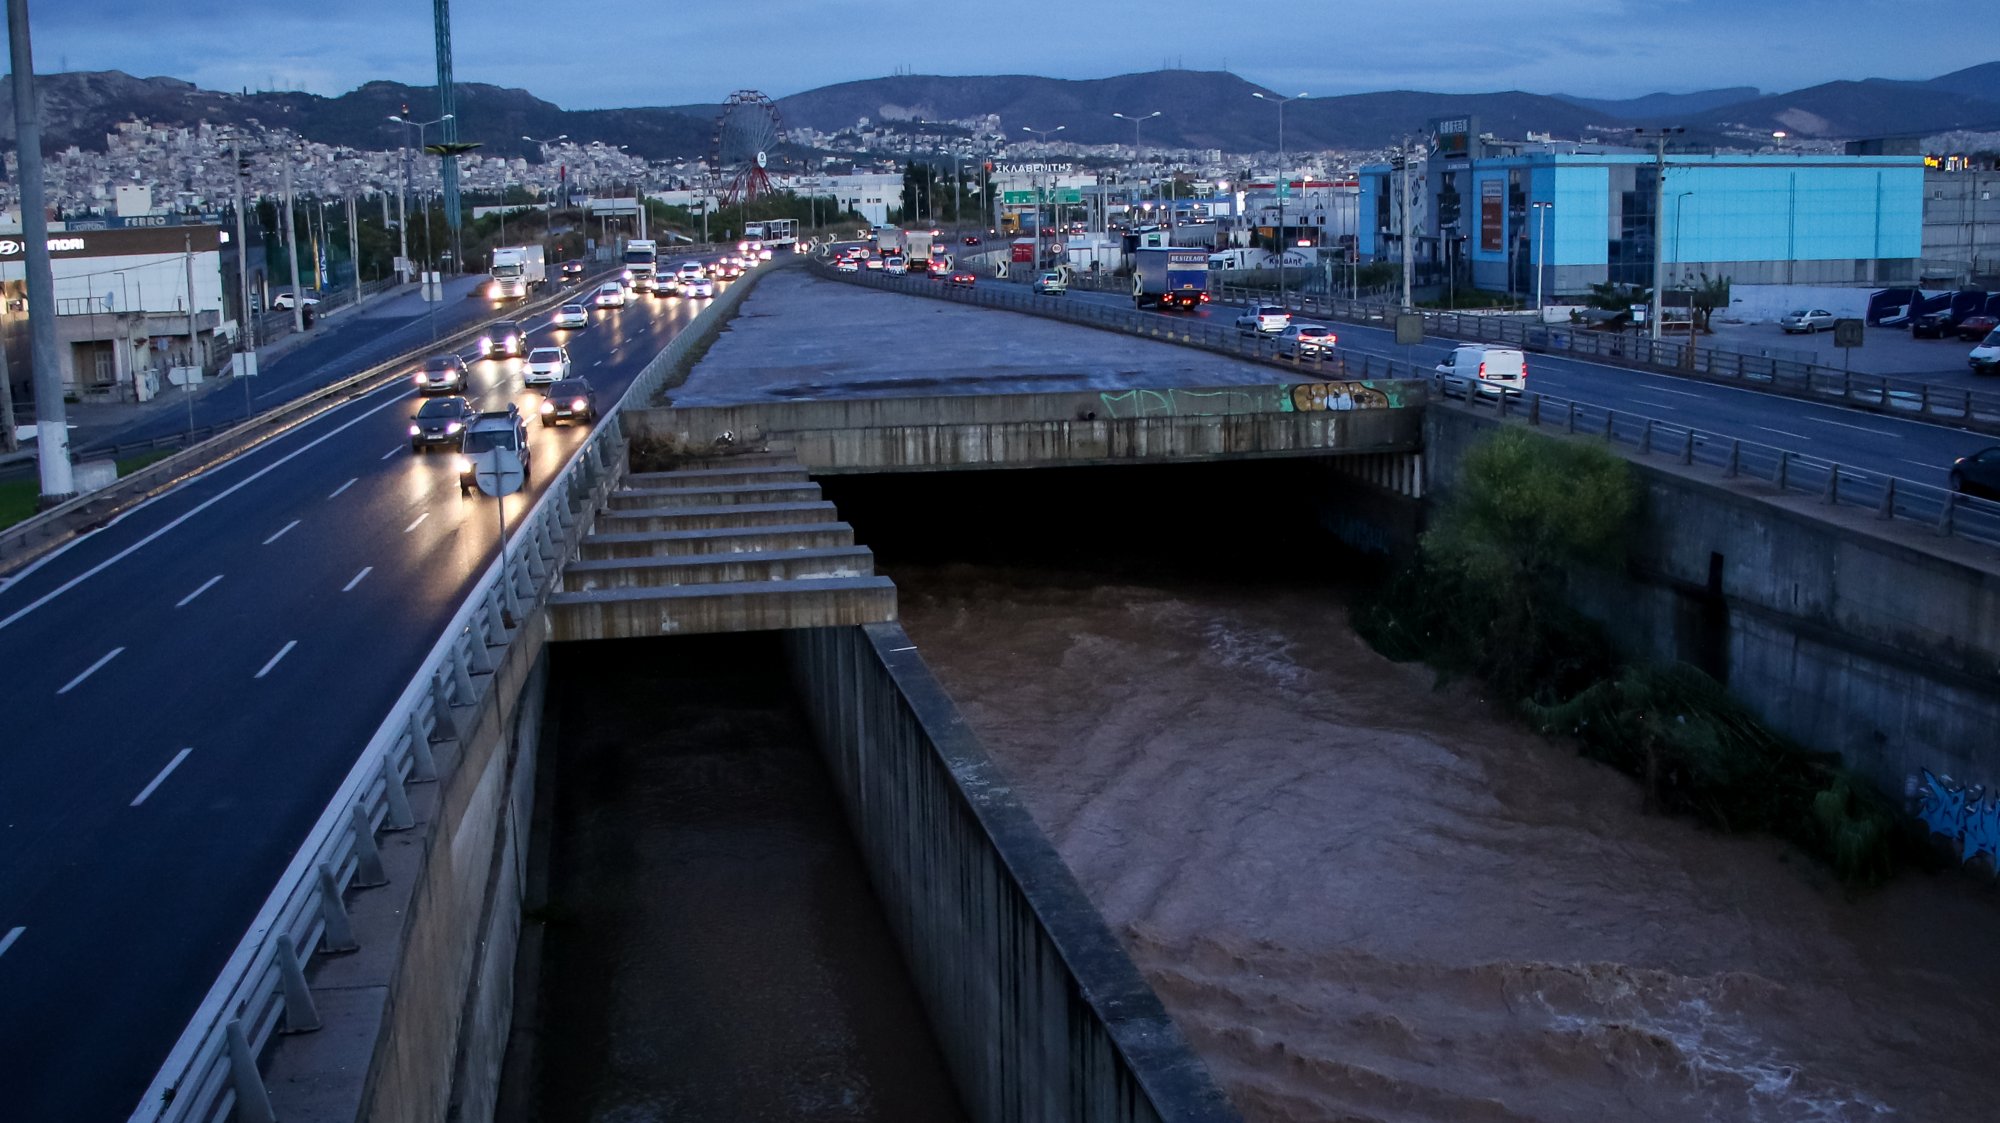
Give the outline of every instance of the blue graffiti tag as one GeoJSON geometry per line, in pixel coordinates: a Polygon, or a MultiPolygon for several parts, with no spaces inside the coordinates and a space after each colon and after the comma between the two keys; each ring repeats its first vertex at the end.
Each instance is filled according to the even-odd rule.
{"type": "Polygon", "coordinates": [[[1938,777],[1923,768],[1918,792],[1918,816],[1932,832],[1950,838],[1960,846],[1962,864],[1984,854],[1995,863],[1996,872],[2000,872],[2000,795],[1987,799],[1983,786],[1966,787],[1938,777]]]}

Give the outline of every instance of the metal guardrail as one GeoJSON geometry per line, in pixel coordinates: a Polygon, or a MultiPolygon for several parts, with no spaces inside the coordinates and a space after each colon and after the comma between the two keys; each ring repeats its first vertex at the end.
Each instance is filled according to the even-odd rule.
{"type": "Polygon", "coordinates": [[[319,1028],[319,1021],[304,969],[314,953],[352,950],[356,945],[343,898],[345,890],[388,883],[374,835],[415,825],[405,786],[439,778],[433,743],[452,740],[466,732],[460,723],[482,703],[528,610],[548,593],[590,522],[589,514],[615,489],[626,465],[622,410],[647,404],[672,365],[733,315],[762,270],[753,270],[700,313],[641,373],[557,475],[486,570],[396,702],[311,830],[129,1119],[131,1123],[269,1123],[274,1118],[257,1060],[274,1034],[319,1028]]]}
{"type": "MultiPolygon", "coordinates": [[[[1927,524],[1939,534],[1985,545],[2000,545],[2000,504],[1877,472],[1865,472],[1814,456],[1598,405],[1537,393],[1521,397],[1473,395],[1468,405],[1494,409],[1502,416],[1520,416],[1536,427],[1561,424],[1566,431],[1598,433],[1608,441],[1635,446],[1642,455],[1677,453],[1682,464],[1717,466],[1725,478],[1750,477],[1775,484],[1781,492],[1816,493],[1826,504],[1871,507],[1880,518],[1927,524]]],[[[1277,363],[1268,340],[1243,338],[1234,331],[1171,314],[1130,311],[1088,303],[1067,304],[1062,297],[1035,296],[1009,284],[1006,291],[956,288],[930,279],[838,272],[815,260],[816,274],[862,285],[1036,315],[1277,363]]],[[[1300,372],[1366,379],[1427,381],[1442,399],[1444,381],[1431,366],[1374,356],[1350,356],[1321,364],[1299,363],[1300,372]]],[[[1386,313],[1393,326],[1394,307],[1386,313]]]]}
{"type": "MultiPolygon", "coordinates": [[[[1660,340],[1536,323],[1512,316],[1420,310],[1426,336],[1510,344],[1536,353],[1559,354],[1885,414],[1936,419],[1981,432],[2000,433],[2000,391],[1951,386],[1845,370],[1776,356],[1694,346],[1683,340],[1660,340]]],[[[1299,314],[1393,329],[1399,305],[1290,293],[1283,304],[1299,314]]],[[[1271,292],[1224,285],[1215,291],[1218,300],[1281,304],[1271,292]]]]}

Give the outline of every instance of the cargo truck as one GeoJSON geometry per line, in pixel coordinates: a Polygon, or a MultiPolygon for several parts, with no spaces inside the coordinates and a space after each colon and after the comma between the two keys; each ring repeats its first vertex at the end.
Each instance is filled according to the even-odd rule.
{"type": "Polygon", "coordinates": [[[496,301],[523,299],[547,282],[545,253],[540,245],[513,247],[499,247],[492,251],[488,292],[490,298],[496,301]]]}
{"type": "Polygon", "coordinates": [[[650,292],[654,290],[657,271],[658,246],[654,240],[632,239],[626,243],[623,255],[623,280],[634,292],[650,292]]]}
{"type": "Polygon", "coordinates": [[[877,258],[887,258],[893,256],[903,256],[905,245],[905,235],[902,230],[892,227],[877,227],[873,233],[873,238],[877,258]]]}
{"type": "Polygon", "coordinates": [[[1209,253],[1200,249],[1142,247],[1134,251],[1135,261],[1133,272],[1135,307],[1194,310],[1209,302],[1208,281],[1209,253]]]}
{"type": "Polygon", "coordinates": [[[927,230],[922,231],[910,231],[904,234],[905,257],[912,262],[928,262],[932,256],[933,242],[933,234],[927,230]]]}

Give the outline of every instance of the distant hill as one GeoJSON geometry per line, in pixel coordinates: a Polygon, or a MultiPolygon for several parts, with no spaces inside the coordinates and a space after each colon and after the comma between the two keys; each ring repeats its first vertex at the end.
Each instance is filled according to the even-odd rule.
{"type": "Polygon", "coordinates": [[[1698,114],[1763,97],[1760,89],[1745,86],[1700,91],[1686,94],[1655,93],[1629,99],[1594,99],[1562,94],[1552,95],[1561,100],[1621,120],[1651,120],[1698,114]]]}
{"type": "Polygon", "coordinates": [[[1760,132],[1783,130],[1795,136],[1832,139],[1892,135],[1918,135],[1957,129],[2000,129],[2000,102],[1980,99],[1918,83],[1874,79],[1834,82],[1730,105],[1697,116],[1683,123],[1712,129],[1760,132]]]}
{"type": "Polygon", "coordinates": [[[1929,88],[1994,102],[2000,104],[2000,60],[1970,67],[1916,84],[1929,88]]]}

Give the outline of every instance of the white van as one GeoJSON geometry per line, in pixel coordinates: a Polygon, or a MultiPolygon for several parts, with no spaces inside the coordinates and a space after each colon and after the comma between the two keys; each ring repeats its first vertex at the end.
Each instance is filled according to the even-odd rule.
{"type": "Polygon", "coordinates": [[[1503,395],[1525,393],[1527,372],[1523,353],[1518,349],[1469,344],[1459,346],[1435,368],[1438,387],[1446,393],[1503,395]]]}

